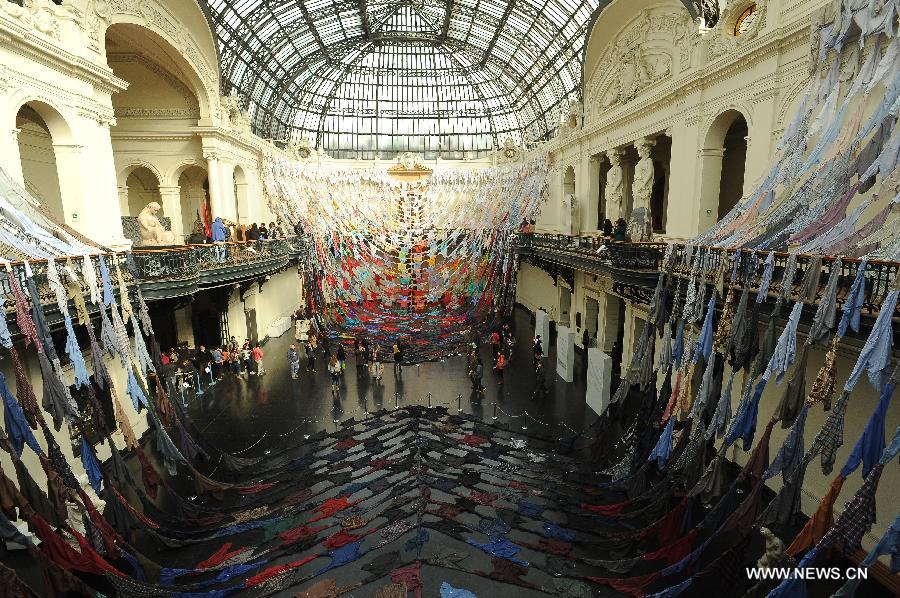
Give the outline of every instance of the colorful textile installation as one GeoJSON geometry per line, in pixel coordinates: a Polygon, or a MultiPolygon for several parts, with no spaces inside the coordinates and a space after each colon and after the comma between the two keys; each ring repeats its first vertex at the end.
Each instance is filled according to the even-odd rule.
{"type": "Polygon", "coordinates": [[[900,260],[900,195],[897,191],[897,163],[900,156],[900,127],[896,126],[900,93],[900,42],[894,29],[900,4],[895,0],[880,2],[851,0],[829,4],[813,28],[811,79],[800,108],[786,129],[771,167],[763,175],[754,191],[740,201],[728,215],[696,240],[701,244],[728,247],[748,247],[779,250],[791,245],[803,253],[874,257],[887,260],[900,260]]]}
{"type": "Polygon", "coordinates": [[[524,220],[536,219],[547,197],[549,168],[544,158],[518,165],[473,171],[439,170],[423,181],[399,180],[383,170],[337,170],[269,159],[266,188],[282,220],[291,226],[299,221],[312,242],[305,269],[310,307],[321,327],[336,337],[367,337],[384,346],[402,340],[408,361],[434,360],[452,352],[496,311],[508,307],[514,295],[514,265],[507,238],[524,220]]]}

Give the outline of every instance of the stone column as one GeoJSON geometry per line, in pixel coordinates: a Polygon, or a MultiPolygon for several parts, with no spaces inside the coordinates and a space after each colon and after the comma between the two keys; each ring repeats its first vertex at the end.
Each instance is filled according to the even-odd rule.
{"type": "Polygon", "coordinates": [[[184,228],[182,220],[180,186],[160,186],[159,189],[163,211],[163,215],[170,218],[171,226],[171,230],[175,235],[175,242],[182,243],[184,239],[184,228]]]}
{"type": "Polygon", "coordinates": [[[119,199],[120,210],[123,215],[130,215],[129,211],[128,188],[127,185],[117,186],[118,197],[119,199]]]}
{"type": "Polygon", "coordinates": [[[602,161],[602,156],[598,155],[591,155],[587,161],[587,167],[588,171],[585,178],[587,181],[587,191],[583,194],[585,198],[582,211],[582,230],[586,232],[594,232],[601,228],[598,221],[599,215],[600,168],[602,161]]]}
{"type": "Polygon", "coordinates": [[[699,185],[699,166],[698,153],[699,125],[693,121],[687,122],[681,118],[672,123],[671,132],[667,133],[672,139],[668,192],[666,223],[666,235],[670,237],[690,238],[697,233],[699,185]]]}
{"type": "Polygon", "coordinates": [[[112,117],[102,116],[97,120],[93,133],[93,152],[84,158],[93,162],[83,172],[91,172],[90,167],[97,169],[99,180],[85,179],[86,186],[95,186],[92,193],[84,195],[91,200],[85,202],[84,208],[90,211],[92,219],[95,223],[95,239],[100,240],[110,247],[118,250],[131,248],[131,241],[125,238],[122,226],[122,216],[124,212],[119,202],[118,187],[110,128],[116,123],[112,117]]]}
{"type": "Polygon", "coordinates": [[[63,222],[89,238],[96,238],[90,224],[91,219],[82,213],[82,174],[87,171],[82,169],[82,154],[85,146],[78,144],[59,144],[54,143],[53,147],[57,166],[63,215],[63,222]]]}
{"type": "Polygon", "coordinates": [[[235,190],[233,170],[234,168],[232,164],[220,161],[219,166],[219,171],[221,187],[222,208],[221,212],[213,214],[213,217],[220,216],[234,222],[237,218],[235,190]]]}
{"type": "Polygon", "coordinates": [[[698,152],[700,167],[698,218],[696,229],[691,233],[696,234],[705,231],[718,221],[718,205],[721,186],[722,168],[724,153],[724,148],[704,148],[698,152]]]}
{"type": "Polygon", "coordinates": [[[224,210],[223,201],[223,196],[221,186],[221,178],[219,156],[215,153],[210,152],[204,155],[208,165],[208,182],[209,186],[211,217],[212,219],[223,214],[224,210]]]}

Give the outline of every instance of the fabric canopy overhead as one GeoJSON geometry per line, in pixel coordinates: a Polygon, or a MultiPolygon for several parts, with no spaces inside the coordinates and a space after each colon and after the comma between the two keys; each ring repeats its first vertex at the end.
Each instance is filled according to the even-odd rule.
{"type": "Polygon", "coordinates": [[[326,329],[337,335],[374,338],[376,342],[389,344],[398,339],[408,344],[408,358],[417,361],[439,358],[455,350],[479,324],[512,297],[514,265],[507,238],[523,221],[536,218],[547,196],[549,171],[545,159],[514,166],[476,171],[438,171],[429,179],[418,182],[400,182],[381,170],[337,171],[271,159],[268,163],[267,190],[282,220],[291,223],[301,222],[311,241],[305,271],[310,306],[326,329]]]}

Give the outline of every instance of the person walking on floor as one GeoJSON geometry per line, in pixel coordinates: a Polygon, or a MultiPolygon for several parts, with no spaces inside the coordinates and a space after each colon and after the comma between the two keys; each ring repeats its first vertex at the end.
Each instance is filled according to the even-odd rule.
{"type": "Polygon", "coordinates": [[[535,363],[535,389],[532,396],[532,400],[540,398],[542,399],[546,397],[547,389],[545,382],[545,370],[543,362],[541,359],[537,359],[535,363]]]}
{"type": "Polygon", "coordinates": [[[341,369],[337,357],[332,355],[328,364],[328,369],[331,380],[331,386],[332,398],[337,398],[339,393],[341,369]]]}
{"type": "Polygon", "coordinates": [[[499,331],[495,330],[490,334],[490,341],[492,349],[492,356],[495,361],[500,353],[501,343],[501,337],[499,331]]]}
{"type": "Polygon", "coordinates": [[[256,369],[257,376],[261,376],[265,375],[266,371],[263,365],[263,361],[264,353],[260,345],[258,343],[252,351],[253,359],[256,369]]]}
{"type": "Polygon", "coordinates": [[[245,341],[241,350],[241,358],[243,370],[248,376],[254,373],[252,369],[252,350],[250,345],[249,340],[245,340],[245,341]]]}
{"type": "Polygon", "coordinates": [[[403,354],[402,350],[399,340],[394,343],[392,348],[394,363],[394,371],[395,375],[400,376],[402,375],[402,366],[403,354]]]}
{"type": "Polygon", "coordinates": [[[589,330],[585,329],[582,336],[582,342],[583,348],[586,352],[590,347],[590,335],[589,330]]]}
{"type": "Polygon", "coordinates": [[[239,376],[241,372],[241,350],[235,344],[229,352],[229,364],[231,371],[234,376],[239,376]]]}
{"type": "Polygon", "coordinates": [[[543,356],[543,350],[541,336],[537,334],[533,342],[533,350],[535,367],[538,361],[542,360],[543,356]]]}
{"type": "Polygon", "coordinates": [[[299,375],[300,365],[300,360],[299,355],[294,344],[291,344],[289,350],[287,354],[287,358],[289,363],[291,375],[292,379],[298,379],[299,375]]]}
{"type": "Polygon", "coordinates": [[[346,365],[346,352],[343,344],[339,342],[337,346],[336,356],[340,367],[341,374],[345,373],[346,365]]]}
{"type": "Polygon", "coordinates": [[[307,346],[307,356],[308,360],[307,367],[308,371],[312,372],[316,372],[316,353],[318,345],[316,334],[312,333],[309,336],[307,346]]]}
{"type": "Polygon", "coordinates": [[[472,385],[472,390],[480,394],[484,392],[484,387],[482,383],[484,368],[483,362],[481,358],[477,357],[474,367],[470,374],[472,385]]]}
{"type": "Polygon", "coordinates": [[[503,353],[499,352],[495,363],[494,368],[496,375],[498,379],[498,385],[504,385],[504,371],[506,367],[507,363],[506,359],[503,353]]]}

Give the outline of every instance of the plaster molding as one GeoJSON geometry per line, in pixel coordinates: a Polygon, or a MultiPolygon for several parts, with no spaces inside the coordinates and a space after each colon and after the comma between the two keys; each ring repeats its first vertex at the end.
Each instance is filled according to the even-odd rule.
{"type": "Polygon", "coordinates": [[[205,87],[206,101],[212,116],[217,119],[221,117],[221,108],[217,101],[220,96],[219,74],[217,68],[210,65],[195,43],[192,34],[160,4],[153,0],[95,0],[95,15],[101,14],[96,8],[100,4],[104,16],[93,21],[99,39],[103,39],[107,27],[118,22],[136,23],[156,33],[168,41],[189,64],[205,87]]]}
{"type": "Polygon", "coordinates": [[[651,8],[642,11],[616,34],[614,40],[607,45],[603,53],[587,78],[585,97],[591,98],[588,105],[588,114],[616,106],[628,104],[661,81],[672,78],[674,72],[686,70],[690,63],[693,29],[691,19],[685,14],[667,9],[651,8]]]}
{"type": "Polygon", "coordinates": [[[149,119],[183,119],[194,120],[199,118],[199,110],[176,108],[150,108],[128,107],[114,108],[114,115],[118,118],[149,119]]]}
{"type": "MultiPolygon", "coordinates": [[[[198,101],[193,92],[186,84],[176,77],[167,69],[145,56],[135,52],[108,53],[107,59],[110,64],[122,64],[135,63],[140,65],[165,80],[182,98],[189,107],[198,101]]],[[[131,111],[144,110],[151,111],[168,110],[185,112],[187,117],[199,119],[200,115],[199,107],[195,108],[161,109],[150,109],[138,107],[122,107],[123,110],[131,111]]],[[[153,114],[142,115],[136,112],[133,116],[139,117],[154,116],[153,114]]],[[[167,117],[163,111],[159,116],[167,117]]]]}

